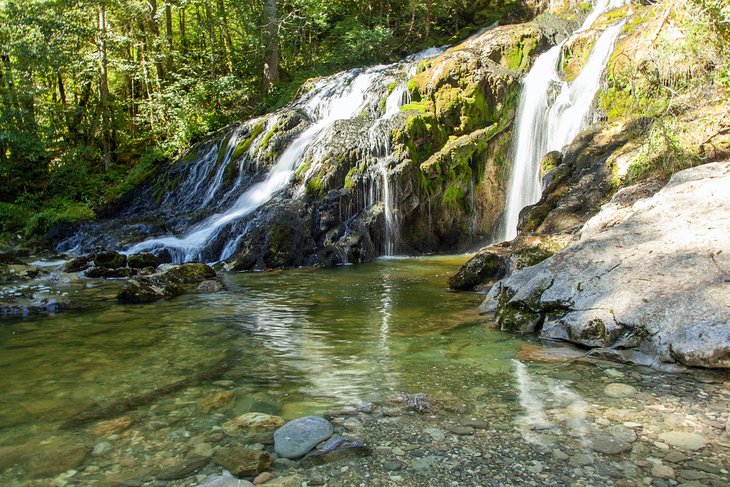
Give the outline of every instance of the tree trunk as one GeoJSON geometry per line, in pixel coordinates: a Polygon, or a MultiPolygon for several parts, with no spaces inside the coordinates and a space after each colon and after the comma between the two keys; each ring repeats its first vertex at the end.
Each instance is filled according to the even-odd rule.
{"type": "Polygon", "coordinates": [[[166,67],[169,74],[173,71],[173,54],[174,50],[173,33],[173,28],[172,9],[171,5],[170,0],[165,0],[166,35],[168,47],[168,51],[166,57],[166,67]]]}
{"type": "Polygon", "coordinates": [[[274,83],[279,82],[279,56],[278,25],[276,0],[265,0],[264,10],[265,16],[266,26],[265,30],[266,34],[266,53],[263,72],[264,89],[266,93],[271,93],[274,83]]]}
{"type": "Polygon", "coordinates": [[[215,60],[216,43],[214,29],[213,25],[214,23],[210,6],[206,3],[205,9],[209,39],[210,43],[210,54],[211,74],[212,78],[216,78],[216,58],[215,60]]]}
{"type": "Polygon", "coordinates": [[[224,46],[224,52],[228,73],[229,74],[233,74],[233,64],[232,60],[233,54],[233,44],[229,28],[227,14],[223,0],[218,0],[217,4],[218,6],[218,13],[221,20],[220,24],[222,37],[224,46]]]}
{"type": "Polygon", "coordinates": [[[100,56],[100,94],[102,109],[102,147],[104,159],[104,168],[108,171],[111,164],[111,119],[108,82],[108,67],[106,42],[107,32],[105,4],[101,3],[98,10],[98,44],[100,56]]]}

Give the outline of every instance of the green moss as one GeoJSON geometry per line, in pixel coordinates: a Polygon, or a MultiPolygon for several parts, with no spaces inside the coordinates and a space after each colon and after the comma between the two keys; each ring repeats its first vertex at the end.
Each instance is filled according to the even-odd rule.
{"type": "Polygon", "coordinates": [[[390,95],[391,95],[397,86],[398,84],[395,80],[388,85],[387,92],[388,97],[390,95]]]}
{"type": "Polygon", "coordinates": [[[217,156],[216,165],[220,165],[225,159],[226,154],[228,150],[228,146],[231,138],[233,134],[233,131],[230,131],[222,140],[220,144],[217,156]]]}
{"type": "Polygon", "coordinates": [[[322,178],[319,176],[315,176],[306,182],[305,190],[306,194],[315,197],[320,197],[324,196],[324,186],[322,178]]]}
{"type": "Polygon", "coordinates": [[[345,178],[344,188],[349,191],[353,191],[357,187],[357,183],[358,177],[361,172],[357,166],[353,166],[348,172],[345,178]]]}
{"type": "Polygon", "coordinates": [[[93,219],[96,215],[92,208],[87,203],[64,201],[59,201],[57,206],[53,206],[33,215],[27,223],[25,227],[25,233],[29,236],[36,235],[38,236],[46,234],[55,224],[72,224],[81,221],[93,219]]]}
{"type": "Polygon", "coordinates": [[[309,169],[311,167],[312,161],[311,157],[308,157],[297,169],[295,175],[298,178],[302,177],[309,169]]]}
{"type": "Polygon", "coordinates": [[[411,102],[400,107],[400,111],[402,112],[417,111],[424,114],[429,112],[429,105],[425,103],[421,102],[411,102]]]}
{"type": "Polygon", "coordinates": [[[262,141],[260,150],[263,151],[267,150],[267,149],[272,138],[277,131],[279,127],[279,123],[276,123],[269,132],[267,132],[262,141]]]}
{"type": "Polygon", "coordinates": [[[418,81],[414,78],[409,81],[407,85],[407,89],[410,95],[412,101],[416,102],[421,101],[422,97],[418,81]]]}
{"type": "Polygon", "coordinates": [[[265,125],[263,122],[259,122],[252,128],[250,133],[248,137],[243,141],[239,142],[232,156],[231,160],[236,160],[243,156],[250,148],[256,139],[261,133],[265,129],[265,125]]]}

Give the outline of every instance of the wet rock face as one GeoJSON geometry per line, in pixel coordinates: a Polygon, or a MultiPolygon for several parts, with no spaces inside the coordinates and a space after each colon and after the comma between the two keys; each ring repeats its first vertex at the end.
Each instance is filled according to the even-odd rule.
{"type": "Polygon", "coordinates": [[[542,325],[541,336],[612,350],[614,358],[650,363],[675,362],[689,366],[730,368],[730,311],[726,305],[730,289],[727,272],[730,263],[730,162],[703,165],[677,173],[663,189],[651,197],[633,202],[634,198],[622,191],[581,229],[578,241],[537,265],[519,271],[492,288],[485,302],[484,308],[495,309],[502,328],[530,332],[542,325]]]}

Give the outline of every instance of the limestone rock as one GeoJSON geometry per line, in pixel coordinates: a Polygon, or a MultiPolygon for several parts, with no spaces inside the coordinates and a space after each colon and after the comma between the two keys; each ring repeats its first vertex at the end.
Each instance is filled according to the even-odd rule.
{"type": "Polygon", "coordinates": [[[730,367],[730,310],[726,304],[730,290],[726,270],[730,265],[730,162],[708,164],[676,173],[664,188],[649,198],[623,200],[619,194],[583,226],[579,240],[539,264],[518,271],[491,289],[484,307],[495,307],[503,329],[531,330],[544,320],[541,335],[546,338],[565,340],[616,352],[617,357],[648,358],[649,363],[674,362],[689,366],[730,367]]]}
{"type": "Polygon", "coordinates": [[[319,443],[329,438],[333,432],[332,426],[328,421],[323,418],[315,416],[309,416],[290,421],[276,431],[274,435],[274,444],[275,452],[280,456],[286,458],[297,458],[303,456],[315,447],[319,443]]]}
{"type": "Polygon", "coordinates": [[[606,386],[603,391],[606,396],[614,398],[624,398],[634,396],[637,392],[636,388],[632,386],[626,384],[618,383],[611,383],[606,386]]]}

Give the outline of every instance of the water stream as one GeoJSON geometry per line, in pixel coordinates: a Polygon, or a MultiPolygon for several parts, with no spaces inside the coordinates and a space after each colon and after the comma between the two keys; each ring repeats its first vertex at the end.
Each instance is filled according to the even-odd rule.
{"type": "MultiPolygon", "coordinates": [[[[590,124],[595,95],[600,87],[600,81],[616,40],[624,24],[620,22],[605,29],[598,37],[585,65],[574,81],[567,82],[562,79],[560,72],[561,53],[566,40],[539,56],[524,80],[523,89],[517,111],[513,144],[513,164],[507,196],[500,240],[511,240],[516,236],[520,210],[538,201],[542,192],[540,173],[540,164],[544,155],[553,150],[560,150],[572,141],[578,133],[590,124]]],[[[621,0],[599,0],[578,32],[588,29],[602,13],[626,3],[621,0]]]]}

